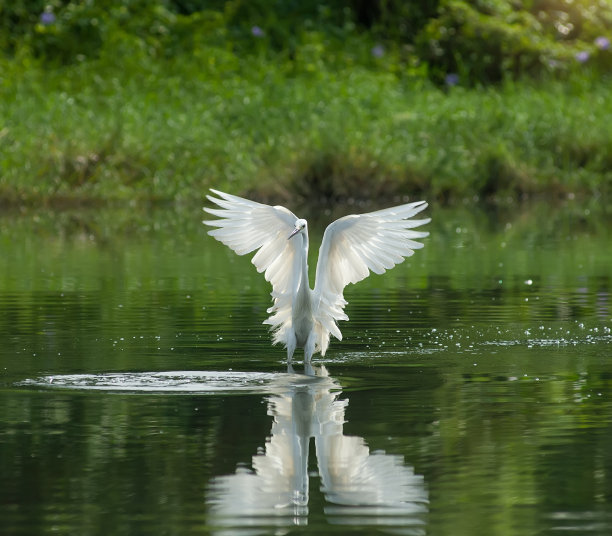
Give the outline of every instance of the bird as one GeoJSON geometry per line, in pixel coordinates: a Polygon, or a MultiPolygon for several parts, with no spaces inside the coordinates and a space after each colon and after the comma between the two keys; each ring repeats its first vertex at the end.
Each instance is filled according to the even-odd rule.
{"type": "Polygon", "coordinates": [[[207,199],[217,207],[203,207],[205,212],[219,219],[203,220],[204,224],[215,228],[207,233],[241,256],[257,251],[250,261],[272,286],[273,305],[266,310],[270,315],[263,323],[271,326],[273,344],[284,344],[287,352],[287,362],[291,365],[296,347],[304,348],[304,363],[310,363],[315,352],[325,356],[332,335],[339,340],[343,339],[337,322],[350,320],[344,310],[347,303],[343,294],[347,284],[360,282],[372,272],[380,274],[400,263],[425,245],[417,240],[428,236],[429,232],[413,230],[430,222],[432,218],[412,219],[428,206],[427,202],[419,201],[358,215],[354,214],[341,217],[327,226],[322,239],[316,268],[314,290],[309,285],[308,257],[309,241],[307,220],[298,217],[288,209],[280,205],[272,206],[233,195],[211,188],[207,199]]]}

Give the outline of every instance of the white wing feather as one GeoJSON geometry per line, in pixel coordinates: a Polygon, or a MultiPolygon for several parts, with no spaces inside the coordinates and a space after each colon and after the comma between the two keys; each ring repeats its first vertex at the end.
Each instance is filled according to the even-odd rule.
{"type": "Polygon", "coordinates": [[[211,189],[217,197],[207,196],[209,200],[218,205],[220,209],[205,208],[203,210],[221,219],[202,222],[218,228],[207,233],[229,247],[239,255],[243,255],[258,250],[251,261],[260,273],[264,271],[266,280],[272,284],[273,290],[274,306],[267,311],[275,314],[263,323],[271,324],[276,331],[275,342],[284,342],[278,329],[291,320],[291,289],[292,273],[297,252],[298,241],[288,239],[289,234],[294,228],[297,217],[283,206],[270,206],[211,189]]]}
{"type": "Polygon", "coordinates": [[[423,244],[414,240],[426,237],[430,233],[412,230],[429,222],[430,218],[414,220],[409,219],[427,207],[427,202],[421,201],[360,215],[350,215],[339,219],[329,225],[325,231],[318,258],[314,295],[314,312],[317,322],[322,329],[318,336],[318,345],[323,356],[328,346],[330,333],[340,340],[342,336],[336,322],[340,320],[348,320],[348,316],[344,313],[344,308],[347,303],[343,296],[344,287],[350,283],[356,283],[367,277],[371,271],[380,275],[413,254],[415,249],[423,248],[423,244]]]}

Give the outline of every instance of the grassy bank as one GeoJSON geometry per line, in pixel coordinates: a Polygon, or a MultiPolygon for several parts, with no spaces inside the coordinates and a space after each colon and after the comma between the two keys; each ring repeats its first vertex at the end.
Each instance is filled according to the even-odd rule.
{"type": "Polygon", "coordinates": [[[577,75],[564,82],[512,82],[484,89],[438,88],[423,80],[398,77],[389,72],[357,66],[350,69],[315,68],[292,73],[279,64],[254,55],[244,62],[218,51],[214,56],[152,61],[136,54],[113,63],[110,58],[48,69],[43,65],[4,60],[0,88],[0,203],[7,205],[148,201],[199,202],[208,186],[277,199],[301,197],[306,200],[410,196],[447,200],[475,197],[502,200],[541,195],[607,196],[612,188],[612,101],[609,97],[609,80],[577,75]]]}

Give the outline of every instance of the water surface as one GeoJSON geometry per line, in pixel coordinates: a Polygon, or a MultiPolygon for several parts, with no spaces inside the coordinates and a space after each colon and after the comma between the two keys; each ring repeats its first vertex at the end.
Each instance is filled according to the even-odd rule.
{"type": "Polygon", "coordinates": [[[469,209],[434,209],[425,248],[396,269],[346,289],[348,323],[339,324],[345,340],[333,341],[325,358],[288,370],[283,349],[272,346],[264,321],[270,290],[246,258],[239,258],[206,235],[198,210],[38,212],[2,215],[0,230],[0,523],[2,534],[347,534],[611,534],[612,528],[612,341],[610,216],[599,208],[571,205],[540,205],[494,213],[469,209]]]}

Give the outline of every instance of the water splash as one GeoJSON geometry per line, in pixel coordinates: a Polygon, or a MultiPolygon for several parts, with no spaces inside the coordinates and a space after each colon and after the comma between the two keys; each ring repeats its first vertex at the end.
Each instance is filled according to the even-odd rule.
{"type": "Polygon", "coordinates": [[[132,372],[89,374],[48,375],[22,381],[16,385],[28,387],[107,391],[191,393],[207,394],[230,393],[265,393],[274,392],[280,383],[286,382],[287,378],[296,375],[281,373],[219,371],[166,371],[164,372],[132,372]]]}

